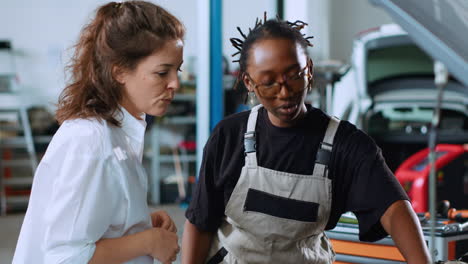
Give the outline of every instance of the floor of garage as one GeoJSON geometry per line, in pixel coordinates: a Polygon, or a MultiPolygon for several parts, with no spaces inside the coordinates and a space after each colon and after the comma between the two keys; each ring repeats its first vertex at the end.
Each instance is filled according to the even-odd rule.
{"type": "MultiPolygon", "coordinates": [[[[25,214],[12,214],[5,216],[0,216],[0,264],[4,264],[11,263],[13,256],[17,240],[23,220],[25,214]]],[[[166,210],[168,213],[174,220],[177,226],[179,239],[179,245],[181,242],[181,238],[183,231],[183,226],[185,221],[185,217],[184,215],[185,209],[180,207],[179,205],[163,205],[153,209],[159,209],[166,210]]],[[[180,263],[180,254],[178,258],[175,263],[180,263]]]]}

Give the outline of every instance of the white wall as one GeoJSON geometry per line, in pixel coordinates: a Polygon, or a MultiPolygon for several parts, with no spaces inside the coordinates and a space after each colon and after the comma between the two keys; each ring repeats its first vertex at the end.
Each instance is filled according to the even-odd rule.
{"type": "Polygon", "coordinates": [[[309,53],[314,61],[318,61],[329,58],[330,48],[329,42],[330,26],[330,1],[324,0],[285,0],[285,14],[284,18],[289,21],[301,20],[309,25],[301,31],[308,36],[313,36],[314,38],[309,40],[314,46],[309,48],[309,53]]]}
{"type": "MultiPolygon", "coordinates": [[[[352,41],[357,34],[362,31],[374,27],[379,26],[383,24],[392,23],[392,19],[383,9],[376,7],[369,3],[369,0],[330,0],[331,7],[330,12],[330,55],[329,59],[335,59],[344,61],[348,61],[351,54],[352,45],[352,41]]],[[[319,0],[323,2],[327,0],[319,0]]]]}
{"type": "MultiPolygon", "coordinates": [[[[17,68],[21,86],[23,91],[31,95],[30,99],[42,104],[47,101],[51,107],[55,103],[60,92],[65,84],[64,67],[68,61],[72,46],[77,39],[80,30],[90,17],[96,8],[107,1],[103,0],[13,0],[0,0],[0,39],[8,39],[12,41],[17,60],[17,68]]],[[[285,0],[285,15],[287,19],[302,19],[309,24],[304,33],[315,37],[312,41],[315,46],[309,50],[315,60],[330,59],[336,59],[347,61],[350,55],[352,42],[355,34],[364,29],[392,21],[385,12],[372,6],[365,0],[285,0]]],[[[223,0],[223,54],[227,57],[232,70],[238,66],[233,64],[231,54],[237,51],[230,44],[229,38],[240,36],[235,27],[239,26],[245,32],[252,27],[257,17],[261,18],[266,10],[269,18],[276,17],[276,0],[223,0]]],[[[200,0],[151,0],[166,8],[183,21],[187,29],[184,60],[188,61],[188,57],[197,56],[198,45],[202,45],[197,40],[197,4],[200,0]]]]}
{"type": "Polygon", "coordinates": [[[266,11],[268,19],[276,17],[276,0],[222,0],[223,18],[223,55],[228,59],[231,70],[238,68],[238,63],[232,63],[233,60],[236,60],[240,57],[231,57],[231,55],[238,51],[231,45],[230,38],[238,38],[243,39],[237,29],[239,26],[244,34],[247,34],[249,28],[253,28],[256,20],[256,18],[263,19],[264,12],[266,11]]]}
{"type": "MultiPolygon", "coordinates": [[[[392,23],[392,19],[381,9],[370,4],[368,0],[284,0],[285,10],[284,18],[290,21],[301,20],[309,24],[303,31],[307,36],[315,36],[311,41],[314,47],[309,48],[309,53],[315,61],[332,59],[344,61],[348,61],[351,54],[352,42],[356,34],[366,29],[382,25],[383,24],[392,23]]],[[[256,17],[262,17],[263,11],[267,11],[269,17],[276,17],[276,0],[256,0],[255,3],[251,0],[223,0],[223,44],[224,54],[230,55],[236,51],[231,46],[228,38],[234,36],[239,37],[236,28],[238,24],[244,31],[253,25],[256,17]]]]}
{"type": "Polygon", "coordinates": [[[304,33],[315,37],[311,41],[314,47],[309,48],[309,53],[315,61],[334,59],[335,60],[348,61],[351,54],[352,43],[357,33],[369,28],[392,22],[392,20],[382,9],[375,7],[366,0],[285,0],[285,19],[292,21],[299,19],[309,24],[304,33]]]}
{"type": "MultiPolygon", "coordinates": [[[[103,0],[39,0],[0,0],[0,39],[6,39],[11,41],[15,54],[18,75],[20,80],[20,89],[30,96],[26,97],[33,103],[42,104],[48,103],[48,107],[52,108],[65,84],[64,67],[68,62],[69,57],[72,52],[71,48],[77,39],[80,31],[98,6],[107,2],[103,0]]],[[[197,47],[196,36],[196,1],[178,0],[152,0],[166,8],[184,22],[187,29],[185,56],[195,56],[197,47]]]]}

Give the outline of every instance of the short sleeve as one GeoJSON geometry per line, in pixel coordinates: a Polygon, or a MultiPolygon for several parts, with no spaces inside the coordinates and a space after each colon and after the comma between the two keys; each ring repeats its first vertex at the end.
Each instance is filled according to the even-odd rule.
{"type": "Polygon", "coordinates": [[[116,208],[116,204],[120,195],[116,175],[111,172],[110,159],[84,149],[75,142],[67,151],[62,164],[58,166],[57,175],[51,185],[51,197],[45,213],[45,256],[44,263],[88,263],[95,251],[95,244],[103,235],[111,224],[116,208]]]}
{"type": "Polygon", "coordinates": [[[385,163],[381,150],[370,137],[360,130],[356,130],[351,134],[341,151],[342,161],[337,173],[341,174],[339,181],[339,194],[337,195],[343,204],[344,212],[349,211],[353,212],[357,217],[360,231],[359,236],[361,241],[375,241],[383,238],[388,235],[380,223],[380,219],[390,205],[399,200],[408,200],[408,197],[394,175],[385,163]]]}
{"type": "Polygon", "coordinates": [[[219,142],[220,138],[218,132],[215,130],[210,138],[204,148],[203,157],[198,180],[197,181],[192,199],[185,215],[188,221],[189,221],[199,229],[205,231],[215,232],[218,228],[224,216],[224,195],[223,186],[219,185],[217,180],[220,175],[220,157],[222,157],[222,144],[219,142]]]}

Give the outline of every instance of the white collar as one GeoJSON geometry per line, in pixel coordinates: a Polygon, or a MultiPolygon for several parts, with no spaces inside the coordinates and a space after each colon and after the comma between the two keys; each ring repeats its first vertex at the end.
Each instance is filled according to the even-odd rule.
{"type": "Polygon", "coordinates": [[[117,116],[117,120],[121,122],[121,126],[127,136],[128,136],[135,140],[139,142],[143,142],[147,123],[146,123],[145,119],[146,115],[147,114],[143,113],[140,116],[141,120],[136,118],[127,111],[124,107],[120,106],[120,110],[122,114],[121,114],[117,116]]]}

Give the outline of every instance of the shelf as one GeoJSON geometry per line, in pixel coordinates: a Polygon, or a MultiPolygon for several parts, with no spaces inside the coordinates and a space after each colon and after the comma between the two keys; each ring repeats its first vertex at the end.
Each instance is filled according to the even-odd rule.
{"type": "Polygon", "coordinates": [[[1,124],[1,130],[4,131],[22,131],[22,128],[18,125],[9,125],[1,124]]]}
{"type": "Polygon", "coordinates": [[[189,116],[185,117],[181,116],[176,116],[172,117],[166,117],[162,119],[161,124],[171,124],[175,125],[186,124],[195,124],[196,122],[196,117],[194,116],[189,116]]]}
{"type": "Polygon", "coordinates": [[[49,144],[53,137],[54,136],[35,136],[33,137],[34,143],[39,144],[49,144]]]}
{"type": "MultiPolygon", "coordinates": [[[[0,139],[0,147],[21,148],[26,148],[26,141],[24,137],[22,136],[15,136],[17,137],[12,137],[4,138],[0,139]]],[[[51,141],[52,137],[53,136],[37,136],[33,137],[34,144],[47,144],[51,141]]]]}
{"type": "MultiPolygon", "coordinates": [[[[9,122],[14,123],[18,121],[18,110],[14,108],[8,108],[2,107],[2,109],[0,109],[0,120],[3,122],[9,122]]],[[[6,123],[2,124],[1,128],[3,128],[3,124],[8,126],[10,124],[6,123]]]]}
{"type": "Polygon", "coordinates": [[[173,107],[164,117],[155,117],[153,125],[148,134],[150,145],[145,148],[144,157],[149,164],[149,202],[155,205],[160,203],[163,196],[166,190],[162,190],[160,185],[162,181],[169,174],[173,173],[169,171],[175,170],[174,174],[178,174],[179,164],[183,175],[189,175],[189,171],[194,170],[195,166],[193,166],[197,159],[196,154],[178,149],[178,156],[171,155],[171,149],[177,147],[178,141],[182,141],[191,138],[196,128],[197,119],[195,114],[196,110],[197,96],[195,92],[196,80],[181,81],[181,92],[174,95],[173,102],[173,107]],[[176,137],[166,133],[175,133],[176,137]],[[175,163],[177,160],[180,164],[175,163]]]}
{"type": "MultiPolygon", "coordinates": [[[[161,200],[161,188],[160,183],[166,173],[162,174],[161,168],[168,169],[174,164],[177,159],[180,163],[184,174],[189,175],[189,171],[193,166],[187,166],[189,162],[192,165],[196,162],[197,158],[196,154],[193,153],[187,154],[185,152],[179,153],[177,157],[167,152],[161,152],[161,145],[162,141],[160,133],[161,128],[170,126],[171,125],[186,125],[191,127],[196,125],[196,116],[179,116],[176,115],[172,116],[167,116],[157,121],[150,131],[149,138],[150,136],[151,147],[145,151],[144,157],[150,160],[150,164],[149,183],[150,181],[149,200],[151,204],[160,204],[161,200]]],[[[178,98],[181,100],[194,100],[196,97],[185,95],[178,98]]],[[[177,170],[177,165],[173,168],[177,170]]]]}
{"type": "Polygon", "coordinates": [[[9,137],[7,138],[2,138],[0,141],[0,147],[18,148],[19,147],[26,147],[26,142],[24,137],[9,137]]]}
{"type": "Polygon", "coordinates": [[[12,178],[5,178],[4,181],[4,185],[7,186],[25,186],[32,185],[33,181],[33,177],[14,177],[12,178]]]}
{"type": "Polygon", "coordinates": [[[173,100],[176,101],[188,101],[192,102],[191,101],[195,102],[196,100],[196,94],[185,94],[181,93],[183,94],[176,94],[173,100]]]}
{"type": "MultiPolygon", "coordinates": [[[[187,155],[179,155],[180,162],[195,162],[196,160],[196,155],[194,154],[189,154],[187,155]]],[[[174,157],[171,155],[160,155],[159,157],[159,161],[162,162],[172,162],[174,161],[174,157]]]]}
{"type": "Polygon", "coordinates": [[[31,165],[31,160],[29,159],[16,159],[14,160],[2,160],[0,164],[0,168],[3,167],[21,167],[26,166],[30,167],[31,165]]]}
{"type": "MultiPolygon", "coordinates": [[[[180,162],[195,162],[196,160],[196,155],[194,154],[179,154],[179,158],[180,162]]],[[[168,154],[160,154],[158,157],[158,161],[161,163],[170,163],[174,162],[174,158],[172,155],[168,154]]],[[[144,157],[148,159],[152,159],[153,157],[151,152],[149,152],[144,154],[144,157]]]]}
{"type": "Polygon", "coordinates": [[[14,196],[7,196],[6,198],[6,202],[9,206],[14,205],[23,204],[27,204],[29,201],[29,195],[19,196],[20,195],[16,196],[16,195],[14,196]]]}
{"type": "Polygon", "coordinates": [[[181,86],[195,86],[196,84],[196,80],[190,80],[186,81],[181,81],[181,86]]]}
{"type": "Polygon", "coordinates": [[[0,78],[5,79],[16,79],[17,76],[16,73],[0,73],[0,78]]]}

